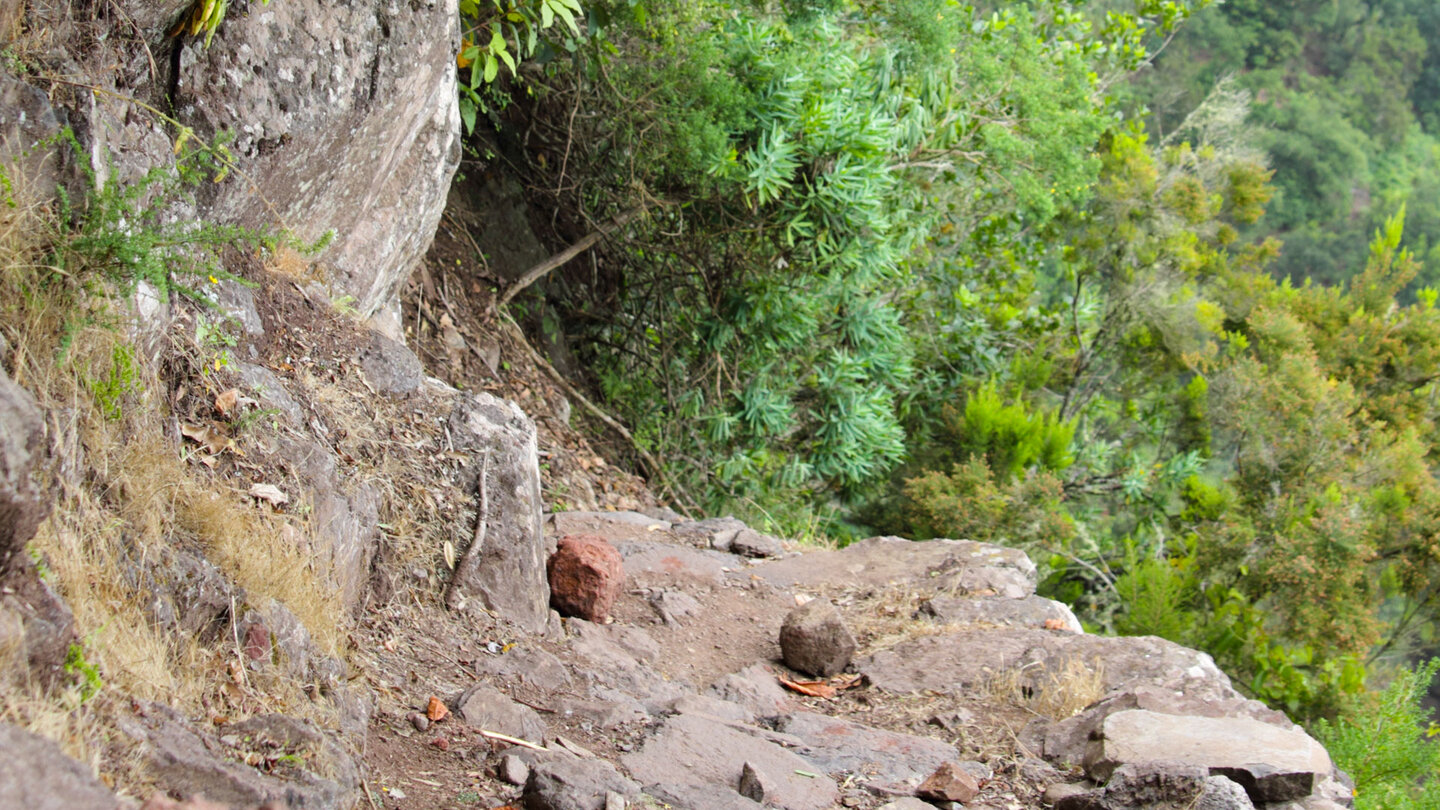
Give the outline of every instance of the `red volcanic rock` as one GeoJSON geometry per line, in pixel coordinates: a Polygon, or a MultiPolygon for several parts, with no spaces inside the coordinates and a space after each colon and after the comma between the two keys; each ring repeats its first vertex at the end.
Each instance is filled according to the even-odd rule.
{"type": "Polygon", "coordinates": [[[603,623],[608,619],[611,609],[623,588],[624,573],[620,554],[608,541],[596,535],[568,535],[559,541],[557,551],[550,557],[547,567],[552,606],[563,615],[579,617],[592,622],[603,623]]]}

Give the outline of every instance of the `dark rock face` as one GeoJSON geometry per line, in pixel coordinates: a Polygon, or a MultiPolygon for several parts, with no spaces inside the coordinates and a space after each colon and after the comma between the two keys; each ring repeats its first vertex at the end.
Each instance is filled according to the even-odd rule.
{"type": "Polygon", "coordinates": [[[378,332],[371,332],[370,343],[360,350],[358,360],[367,380],[380,393],[393,395],[408,394],[419,389],[424,379],[423,369],[419,360],[413,352],[402,344],[378,332]]]}
{"type": "Polygon", "coordinates": [[[9,724],[0,723],[0,778],[0,807],[30,810],[118,810],[120,801],[92,775],[87,767],[65,755],[54,743],[9,724]]]}
{"type": "Polygon", "coordinates": [[[41,415],[29,393],[13,382],[0,367],[0,574],[15,568],[25,562],[24,546],[34,535],[40,523],[49,513],[50,505],[31,476],[43,452],[44,440],[41,415]]]}
{"type": "Polygon", "coordinates": [[[466,549],[458,564],[445,599],[451,609],[460,609],[472,598],[529,632],[543,632],[549,617],[549,588],[545,570],[546,549],[541,527],[542,508],[537,441],[534,423],[513,403],[483,394],[461,397],[452,412],[448,424],[456,449],[473,454],[474,460],[467,470],[484,483],[486,527],[482,546],[466,549]]]}
{"type": "Polygon", "coordinates": [[[582,759],[561,754],[533,758],[524,791],[524,805],[527,810],[604,810],[607,806],[607,794],[614,793],[624,798],[639,794],[639,786],[624,777],[611,765],[603,761],[582,759]]]}
{"type": "Polygon", "coordinates": [[[158,704],[137,704],[137,715],[121,720],[121,730],[139,743],[147,766],[170,790],[186,795],[202,794],[213,801],[248,807],[270,801],[276,808],[316,810],[343,810],[361,801],[358,767],[351,755],[312,724],[279,715],[258,716],[231,726],[220,737],[192,727],[177,712],[158,704]],[[289,754],[298,765],[274,768],[267,773],[243,764],[246,753],[265,762],[270,755],[289,754]]]}
{"type": "Polygon", "coordinates": [[[795,609],[787,616],[780,632],[779,641],[785,663],[795,670],[819,677],[829,677],[842,671],[849,663],[856,650],[856,641],[837,610],[828,602],[817,599],[795,609]]]}
{"type": "Polygon", "coordinates": [[[563,615],[582,618],[588,621],[602,623],[606,621],[614,604],[624,587],[624,570],[619,552],[604,539],[594,535],[571,535],[560,539],[557,552],[550,557],[547,567],[552,606],[563,615]]]}

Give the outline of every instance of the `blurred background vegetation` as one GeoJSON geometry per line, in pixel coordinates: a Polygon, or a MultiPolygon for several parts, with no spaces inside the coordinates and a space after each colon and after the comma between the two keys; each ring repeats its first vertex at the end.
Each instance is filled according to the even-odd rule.
{"type": "Polygon", "coordinates": [[[1436,481],[1436,382],[1440,370],[1440,5],[1430,0],[1093,0],[894,0],[603,0],[587,3],[468,4],[462,102],[476,152],[500,153],[527,185],[530,203],[574,238],[628,211],[644,213],[516,299],[587,371],[592,392],[665,467],[655,484],[676,504],[740,516],[790,537],[962,537],[1023,547],[1043,566],[1043,593],[1070,603],[1094,632],[1160,635],[1210,652],[1242,689],[1329,733],[1340,758],[1361,756],[1359,738],[1390,746],[1403,767],[1365,770],[1361,804],[1435,806],[1432,745],[1419,738],[1420,698],[1434,668],[1406,669],[1434,649],[1440,561],[1440,490],[1436,481]]]}

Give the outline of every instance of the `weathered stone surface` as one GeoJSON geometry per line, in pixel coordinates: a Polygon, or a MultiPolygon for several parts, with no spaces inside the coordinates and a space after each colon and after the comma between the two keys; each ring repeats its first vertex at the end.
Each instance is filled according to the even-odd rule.
{"type": "Polygon", "coordinates": [[[972,800],[978,795],[980,788],[978,780],[955,762],[948,762],[941,765],[919,785],[915,793],[920,798],[937,802],[941,801],[968,802],[972,800]]]}
{"type": "Polygon", "coordinates": [[[655,541],[627,541],[616,544],[623,558],[627,578],[638,586],[659,587],[701,585],[716,587],[723,585],[728,573],[743,569],[746,563],[740,557],[726,553],[655,541]]]}
{"type": "Polygon", "coordinates": [[[1129,764],[1117,769],[1106,786],[1095,790],[1074,790],[1074,786],[1066,785],[1062,795],[1058,790],[1054,803],[1057,810],[1138,810],[1145,808],[1160,810],[1253,810],[1254,806],[1240,786],[1223,777],[1210,775],[1205,767],[1159,762],[1140,766],[1129,764]]]}
{"type": "Polygon", "coordinates": [[[1139,683],[1113,693],[1079,714],[1054,723],[1042,723],[1034,740],[1047,759],[1062,764],[1077,764],[1083,762],[1091,737],[1098,732],[1105,718],[1114,713],[1131,709],[1143,709],[1163,714],[1209,717],[1248,717],[1285,729],[1297,727],[1288,717],[1258,701],[1237,696],[1232,697],[1187,695],[1159,685],[1139,683]]]}
{"type": "MultiPolygon", "coordinates": [[[[205,133],[227,129],[237,134],[232,149],[249,181],[219,185],[207,207],[209,217],[255,225],[283,224],[308,241],[333,231],[336,237],[320,258],[334,270],[333,296],[349,295],[363,318],[394,307],[396,290],[428,247],[446,202],[448,189],[460,155],[454,54],[458,41],[458,18],[453,0],[436,0],[398,7],[382,0],[364,0],[354,4],[299,2],[258,6],[245,15],[231,15],[209,49],[189,42],[182,57],[178,107],[180,118],[205,133]]],[[[175,19],[173,14],[158,22],[157,35],[175,19]]],[[[118,137],[106,145],[118,151],[127,145],[118,137]]]]}
{"type": "Polygon", "coordinates": [[[577,719],[594,727],[608,729],[626,725],[648,722],[652,717],[639,702],[627,697],[619,700],[608,700],[584,699],[565,697],[556,702],[553,708],[560,717],[577,719]]]}
{"type": "Polygon", "coordinates": [[[667,719],[655,735],[647,740],[641,750],[623,757],[623,763],[632,776],[645,785],[711,785],[737,790],[745,763],[750,763],[766,786],[765,799],[767,804],[789,810],[820,810],[831,807],[838,795],[834,782],[823,776],[808,779],[795,771],[813,772],[814,765],[776,744],[738,730],[728,725],[693,714],[678,714],[667,719]]]}
{"type": "Polygon", "coordinates": [[[921,603],[919,614],[943,623],[994,625],[1046,629],[1061,629],[1075,633],[1083,633],[1083,628],[1069,607],[1060,602],[1033,595],[1018,599],[1002,597],[958,597],[938,596],[921,603]]]}
{"type": "Polygon", "coordinates": [[[572,630],[571,649],[577,660],[575,674],[584,680],[584,686],[593,697],[614,703],[638,702],[647,712],[658,713],[687,691],[665,679],[654,669],[644,665],[616,639],[626,639],[633,648],[640,639],[628,633],[617,633],[614,626],[599,626],[574,618],[567,623],[572,630]]]}
{"type": "Polygon", "coordinates": [[[524,790],[524,803],[526,810],[605,810],[607,793],[614,793],[627,797],[639,795],[639,785],[623,776],[609,763],[599,760],[562,755],[535,757],[530,763],[530,771],[524,790]]]}
{"type": "Polygon", "coordinates": [[[915,542],[895,537],[875,537],[853,544],[838,551],[812,552],[755,566],[750,572],[780,587],[804,586],[811,587],[841,581],[864,587],[882,587],[893,584],[907,584],[937,593],[944,592],[1021,598],[1033,594],[1037,579],[1037,570],[1027,556],[1019,550],[970,541],[938,540],[915,542]]]}
{"type": "Polygon", "coordinates": [[[761,768],[746,760],[742,766],[741,774],[737,790],[739,794],[757,803],[765,803],[768,795],[777,795],[780,789],[761,768]]]}
{"type": "Polygon", "coordinates": [[[932,810],[936,806],[914,797],[902,797],[883,805],[877,810],[932,810]]]}
{"type": "Polygon", "coordinates": [[[473,453],[472,474],[478,478],[483,468],[487,508],[484,547],[465,550],[446,594],[447,606],[460,610],[472,598],[530,632],[543,632],[548,621],[549,589],[545,569],[546,549],[541,527],[541,499],[537,442],[534,424],[514,403],[483,394],[460,397],[449,419],[449,429],[457,450],[473,453]]]}
{"type": "Polygon", "coordinates": [[[234,368],[244,390],[248,393],[266,408],[273,408],[281,412],[293,427],[306,424],[305,412],[299,404],[291,395],[287,385],[274,373],[265,367],[248,363],[238,363],[234,368]]]}
{"type": "Polygon", "coordinates": [[[668,710],[674,713],[696,713],[729,722],[748,724],[755,720],[754,714],[739,704],[709,695],[686,694],[668,706],[668,710]]]}
{"type": "Polygon", "coordinates": [[[713,683],[707,691],[709,695],[738,705],[755,716],[763,718],[785,713],[792,707],[792,700],[778,683],[774,674],[766,665],[757,663],[737,672],[722,677],[713,683]]]}
{"type": "Polygon", "coordinates": [[[696,599],[684,591],[676,589],[662,589],[652,593],[649,598],[651,606],[666,625],[675,626],[685,624],[687,619],[695,616],[701,612],[701,605],[696,599]]]}
{"type": "Polygon", "coordinates": [[[520,757],[513,754],[503,756],[497,769],[497,775],[504,781],[512,785],[521,786],[527,783],[530,770],[528,765],[520,757]]]}
{"type": "Polygon", "coordinates": [[[1050,676],[1076,661],[1088,666],[1098,666],[1102,694],[1147,684],[1200,700],[1241,698],[1209,656],[1162,639],[1150,637],[1113,638],[1013,628],[985,629],[964,629],[916,638],[875,654],[856,659],[856,667],[876,687],[888,692],[905,693],[927,690],[957,693],[980,686],[1000,673],[1023,668],[1027,686],[1037,689],[1053,688],[1050,676]]]}
{"type": "Polygon", "coordinates": [[[841,672],[850,661],[856,650],[856,641],[838,611],[827,601],[816,599],[792,610],[786,618],[780,632],[779,641],[785,663],[797,671],[820,677],[828,677],[841,672]]]}
{"type": "Polygon", "coordinates": [[[208,732],[195,729],[173,710],[158,704],[142,704],[134,717],[121,719],[120,728],[139,743],[147,768],[170,790],[183,795],[201,794],[214,801],[247,807],[269,801],[278,808],[316,810],[344,810],[361,801],[357,763],[340,746],[309,723],[277,715],[259,716],[227,728],[225,735],[217,739],[208,732]],[[245,754],[278,754],[304,752],[304,768],[288,765],[264,772],[242,764],[245,754]]]}
{"type": "Polygon", "coordinates": [[[546,737],[547,727],[536,711],[514,701],[494,687],[482,683],[468,688],[449,703],[456,717],[473,727],[496,732],[538,743],[546,737]]]}
{"type": "Polygon", "coordinates": [[[657,519],[641,513],[624,511],[608,512],[586,511],[553,512],[545,518],[545,530],[547,534],[556,537],[577,534],[599,535],[617,545],[624,541],[649,541],[668,539],[671,525],[668,521],[657,519]]]}
{"type": "Polygon", "coordinates": [[[518,682],[549,691],[559,691],[571,683],[571,677],[563,662],[556,656],[541,649],[518,647],[502,654],[483,658],[475,664],[477,672],[490,674],[506,682],[518,682]]]}
{"type": "MultiPolygon", "coordinates": [[[[743,796],[733,787],[714,784],[666,784],[647,787],[645,792],[647,796],[652,796],[668,807],[678,810],[759,810],[765,806],[743,796]]],[[[928,806],[925,810],[934,810],[928,806]]]]}
{"type": "Polygon", "coordinates": [[[51,587],[27,566],[0,578],[0,611],[19,618],[23,631],[24,656],[30,675],[47,685],[63,675],[63,666],[70,646],[77,638],[74,617],[69,607],[51,587]]]}
{"type": "Polygon", "coordinates": [[[329,448],[308,439],[282,438],[277,452],[311,488],[314,507],[311,519],[315,542],[311,558],[338,589],[341,601],[348,612],[358,607],[368,585],[371,566],[379,540],[377,528],[380,496],[370,483],[347,479],[338,468],[336,456],[329,448]]]}
{"type": "Polygon", "coordinates": [[[778,538],[755,531],[734,517],[724,517],[682,522],[672,525],[672,533],[683,540],[693,544],[750,558],[778,557],[784,553],[783,545],[778,538]]]}
{"type": "Polygon", "coordinates": [[[557,551],[551,555],[547,564],[547,572],[552,606],[563,615],[577,617],[593,622],[603,622],[607,620],[615,601],[624,589],[624,570],[619,552],[603,538],[593,535],[567,535],[559,541],[557,551]]]}
{"type": "Polygon", "coordinates": [[[158,626],[175,628],[210,642],[226,628],[226,620],[233,603],[244,603],[244,594],[208,559],[179,548],[161,547],[132,551],[124,569],[127,578],[136,586],[138,591],[147,595],[147,609],[158,626]]]}
{"type": "Polygon", "coordinates": [[[65,755],[55,743],[7,723],[0,723],[0,797],[0,808],[19,810],[115,810],[121,806],[119,800],[97,780],[87,767],[65,755]]]}
{"type": "MultiPolygon", "coordinates": [[[[0,75],[0,165],[4,165],[14,187],[9,191],[22,201],[46,202],[53,194],[65,150],[58,145],[40,146],[41,142],[59,134],[60,123],[45,93],[6,72],[0,75]]],[[[0,43],[5,42],[8,19],[7,8],[13,3],[17,21],[24,4],[16,0],[7,0],[0,4],[0,43]]]]}
{"type": "Polygon", "coordinates": [[[23,565],[25,561],[24,546],[34,535],[39,524],[49,514],[50,504],[31,475],[42,455],[44,446],[43,425],[41,415],[29,393],[11,380],[0,366],[0,574],[23,565]]]}
{"type": "Polygon", "coordinates": [[[368,343],[358,352],[357,359],[368,383],[377,391],[384,394],[399,395],[416,391],[424,381],[423,369],[419,360],[412,351],[402,344],[379,332],[372,330],[368,343]]]}
{"type": "Polygon", "coordinates": [[[1255,802],[1277,802],[1303,798],[1332,771],[1330,759],[1323,747],[1299,729],[1288,730],[1248,718],[1181,717],[1142,710],[1128,710],[1109,715],[1101,726],[1099,738],[1093,740],[1085,761],[1087,772],[1096,781],[1106,781],[1115,770],[1123,765],[1168,762],[1207,768],[1210,774],[1224,775],[1242,786],[1255,802]]]}
{"type": "Polygon", "coordinates": [[[871,727],[842,718],[806,712],[798,712],[780,718],[776,725],[776,730],[799,738],[806,746],[796,751],[826,773],[843,774],[871,789],[884,794],[911,792],[941,765],[957,758],[955,748],[935,739],[902,734],[871,727]]]}

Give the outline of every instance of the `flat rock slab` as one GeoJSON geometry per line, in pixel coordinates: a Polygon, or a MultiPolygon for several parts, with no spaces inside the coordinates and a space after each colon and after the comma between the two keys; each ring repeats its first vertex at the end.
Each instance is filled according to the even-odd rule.
{"type": "Polygon", "coordinates": [[[591,534],[600,536],[616,544],[622,541],[660,541],[679,542],[670,531],[671,523],[636,512],[599,512],[572,511],[552,513],[546,516],[544,527],[546,534],[556,537],[577,534],[591,534]]]}
{"type": "Polygon", "coordinates": [[[942,764],[958,759],[955,748],[938,740],[886,731],[841,718],[806,712],[797,713],[781,718],[776,730],[799,738],[806,747],[798,752],[822,770],[833,775],[850,775],[870,788],[888,794],[911,792],[942,764]]]}
{"type": "Polygon", "coordinates": [[[1037,580],[1037,569],[1023,551],[972,541],[938,540],[915,542],[896,537],[875,537],[853,544],[837,551],[818,551],[757,565],[749,571],[778,587],[814,587],[836,583],[848,583],[861,587],[879,588],[894,585],[909,585],[937,593],[981,594],[1020,598],[1033,594],[1037,580]]]}
{"type": "Polygon", "coordinates": [[[120,801],[95,778],[88,767],[65,755],[55,743],[7,723],[0,723],[0,775],[0,806],[28,810],[118,810],[120,801]]]}
{"type": "Polygon", "coordinates": [[[736,555],[653,540],[618,542],[617,548],[621,554],[626,577],[638,586],[660,587],[696,584],[718,587],[724,584],[728,575],[746,568],[746,562],[736,555]]]}
{"type": "Polygon", "coordinates": [[[897,694],[930,690],[951,694],[967,692],[1008,671],[1023,668],[1027,685],[1039,689],[1056,686],[1050,677],[1077,661],[1098,674],[1102,696],[1116,690],[1148,684],[1202,700],[1241,698],[1209,656],[1156,637],[1113,638],[1017,628],[964,629],[912,639],[875,654],[857,659],[855,666],[876,688],[897,694]]]}
{"type": "Polygon", "coordinates": [[[1023,598],[989,597],[961,597],[939,596],[930,599],[921,605],[920,613],[942,623],[991,625],[1037,629],[1054,629],[1083,634],[1083,628],[1071,609],[1062,603],[1042,597],[1032,595],[1023,598]]]}
{"type": "Polygon", "coordinates": [[[756,663],[738,672],[723,676],[715,681],[707,690],[709,696],[735,704],[756,717],[770,717],[788,712],[794,702],[788,693],[779,685],[775,673],[764,663],[756,663]]]}
{"type": "Polygon", "coordinates": [[[459,718],[472,727],[500,733],[538,743],[543,742],[548,730],[545,723],[533,709],[516,702],[492,686],[481,684],[467,689],[455,699],[450,707],[459,718]]]}
{"type": "Polygon", "coordinates": [[[1215,718],[1169,715],[1143,710],[1129,710],[1109,715],[1102,724],[1100,737],[1093,741],[1085,762],[1088,774],[1098,781],[1106,781],[1120,766],[1165,762],[1207,768],[1211,774],[1225,776],[1241,785],[1255,802],[1279,802],[1305,798],[1331,771],[1331,762],[1325,748],[1300,729],[1287,730],[1249,718],[1215,718]]]}
{"type": "Polygon", "coordinates": [[[746,762],[759,771],[767,787],[766,804],[788,810],[825,810],[833,806],[839,796],[835,783],[819,771],[823,769],[778,745],[724,723],[694,714],[678,714],[666,720],[657,733],[646,741],[641,750],[623,757],[624,767],[653,794],[652,785],[663,793],[666,786],[698,786],[726,790],[716,795],[736,795],[746,762]]]}

